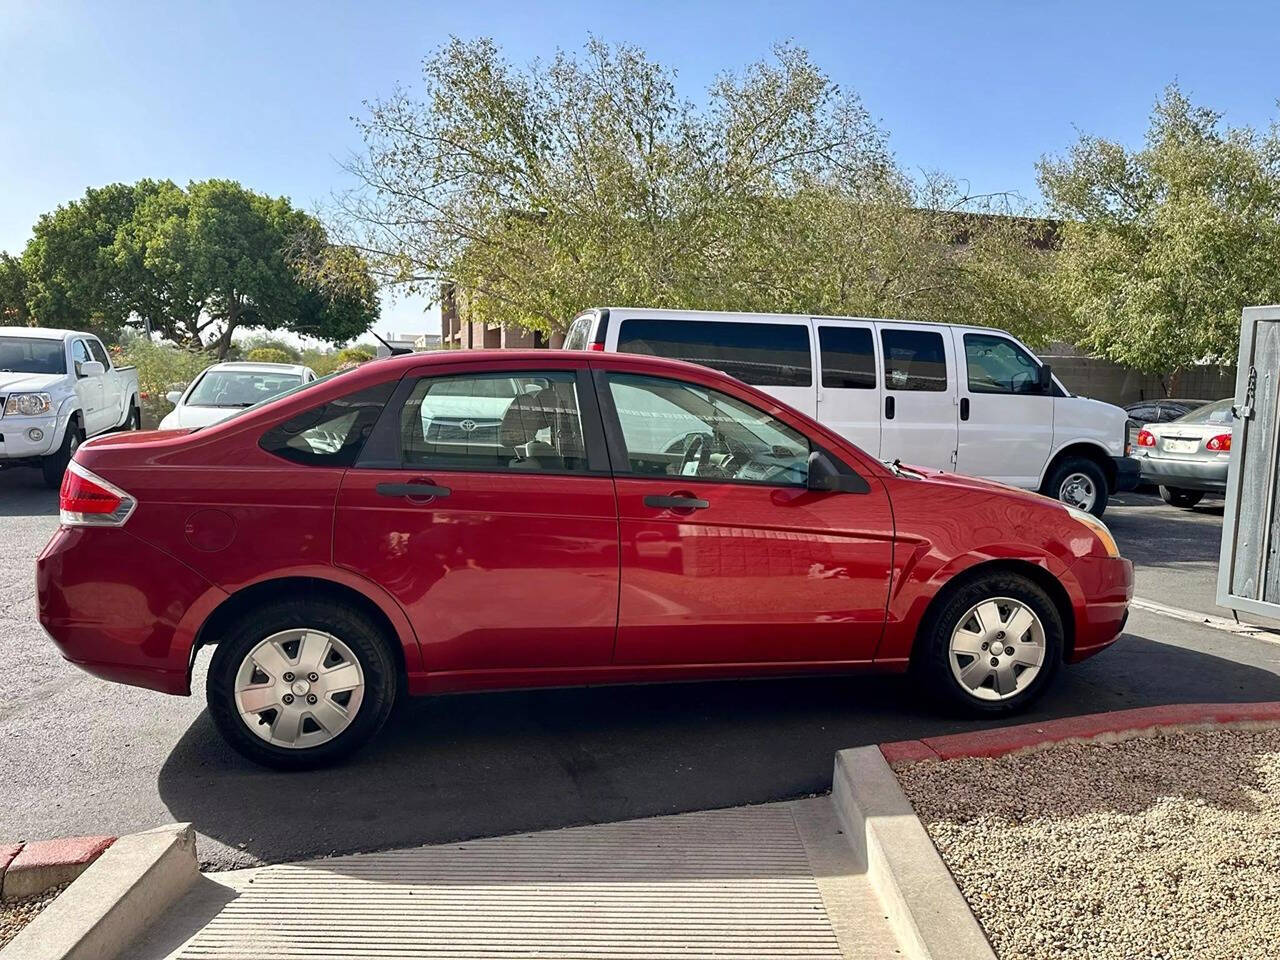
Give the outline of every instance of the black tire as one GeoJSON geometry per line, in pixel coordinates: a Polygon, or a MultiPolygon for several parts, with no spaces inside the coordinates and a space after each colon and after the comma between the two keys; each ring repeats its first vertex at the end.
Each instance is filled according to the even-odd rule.
{"type": "Polygon", "coordinates": [[[55,453],[41,458],[41,469],[45,485],[52,489],[58,489],[61,485],[64,473],[76,449],[84,439],[84,433],[77,419],[73,418],[68,424],[64,434],[63,442],[55,453]]]}
{"type": "Polygon", "coordinates": [[[307,769],[332,764],[360,748],[380,730],[393,708],[398,687],[398,664],[382,631],[359,611],[341,603],[323,599],[283,599],[247,611],[216,638],[217,646],[206,678],[207,707],[220,733],[238,753],[257,764],[283,770],[307,769]],[[305,627],[324,631],[340,639],[354,654],[364,675],[365,687],[362,699],[349,725],[330,740],[314,746],[293,748],[274,745],[253,732],[239,714],[235,700],[235,679],[242,662],[260,642],[278,632],[305,627]]]}
{"type": "Polygon", "coordinates": [[[928,611],[918,634],[913,668],[937,698],[953,712],[979,717],[1003,716],[1021,711],[1038,698],[1051,683],[1064,658],[1065,638],[1061,617],[1055,604],[1037,583],[1017,573],[999,572],[979,577],[947,591],[928,611]],[[953,632],[961,625],[960,620],[979,603],[996,598],[1011,598],[1028,606],[1039,617],[1045,636],[1044,656],[1038,672],[1024,688],[1006,699],[998,700],[982,699],[970,692],[953,673],[950,660],[950,645],[953,632]]]}
{"type": "Polygon", "coordinates": [[[1096,492],[1093,505],[1088,509],[1094,516],[1101,517],[1105,511],[1110,490],[1103,468],[1096,461],[1083,457],[1068,457],[1055,467],[1042,488],[1042,493],[1063,502],[1071,502],[1064,498],[1064,489],[1074,477],[1082,475],[1088,478],[1096,492]]]}
{"type": "Polygon", "coordinates": [[[120,429],[127,431],[136,431],[142,429],[141,420],[141,411],[138,403],[136,399],[131,401],[129,412],[125,422],[120,429]]]}
{"type": "Polygon", "coordinates": [[[1202,491],[1189,490],[1161,485],[1159,489],[1160,496],[1165,503],[1175,507],[1184,508],[1192,508],[1202,500],[1204,495],[1202,491]]]}

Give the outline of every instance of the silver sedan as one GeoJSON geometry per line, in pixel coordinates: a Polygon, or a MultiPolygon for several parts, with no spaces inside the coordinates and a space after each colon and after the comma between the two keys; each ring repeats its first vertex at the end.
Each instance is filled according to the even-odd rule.
{"type": "Polygon", "coordinates": [[[1160,494],[1166,503],[1181,507],[1192,507],[1202,499],[1206,492],[1220,494],[1225,492],[1230,454],[1233,418],[1232,411],[1233,399],[1227,398],[1201,407],[1175,420],[1164,423],[1147,423],[1139,433],[1135,449],[1143,481],[1159,485],[1160,494]]]}

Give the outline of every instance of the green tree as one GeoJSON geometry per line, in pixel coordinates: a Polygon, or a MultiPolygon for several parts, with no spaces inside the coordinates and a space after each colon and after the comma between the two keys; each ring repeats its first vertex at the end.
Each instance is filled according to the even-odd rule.
{"type": "Polygon", "coordinates": [[[837,87],[801,48],[781,45],[769,59],[716,79],[699,105],[677,95],[674,75],[636,48],[589,41],[581,57],[562,53],[549,63],[513,68],[490,40],[453,41],[423,61],[424,88],[416,95],[402,90],[372,104],[360,125],[367,153],[350,165],[364,186],[344,199],[344,214],[383,280],[429,290],[441,280],[455,283],[463,317],[545,331],[561,329],[584,306],[617,302],[666,307],[785,310],[1000,322],[1038,338],[1049,321],[1039,306],[1036,280],[1047,258],[1027,240],[1041,226],[1006,214],[1023,212],[1005,197],[972,198],[943,177],[909,178],[894,164],[885,137],[854,94],[837,87]]]}
{"type": "Polygon", "coordinates": [[[1064,314],[1070,318],[1080,346],[1148,373],[1168,375],[1165,390],[1175,391],[1178,371],[1200,362],[1234,362],[1242,306],[1280,301],[1280,133],[1274,125],[1267,131],[1225,126],[1219,113],[1193,104],[1176,86],[1170,86],[1153,111],[1143,147],[1135,150],[1097,136],[1083,135],[1065,156],[1041,160],[1039,181],[1053,213],[1062,219],[1062,249],[1049,288],[1064,314]]]}
{"type": "Polygon", "coordinates": [[[293,208],[287,199],[266,197],[229,180],[208,180],[179,187],[168,181],[148,181],[89,190],[83,199],[62,206],[41,218],[23,258],[33,291],[29,299],[34,316],[42,322],[87,326],[109,335],[126,323],[138,322],[193,351],[208,348],[225,358],[237,329],[248,327],[291,331],[334,342],[346,342],[369,328],[378,315],[376,288],[363,258],[356,251],[332,244],[319,220],[293,208]]]}
{"type": "Polygon", "coordinates": [[[285,355],[290,359],[281,362],[300,362],[303,353],[298,348],[283,338],[264,333],[251,336],[239,341],[236,345],[242,354],[247,355],[252,351],[265,348],[277,351],[285,355]]]}
{"type": "Polygon", "coordinates": [[[266,363],[291,363],[296,362],[292,356],[283,350],[272,347],[258,347],[248,351],[244,356],[247,361],[266,363]]]}
{"type": "Polygon", "coordinates": [[[147,278],[133,270],[133,265],[118,263],[117,235],[133,218],[139,205],[155,193],[177,189],[172,183],[143,180],[134,185],[116,184],[88,189],[82,199],[65,204],[39,218],[21,260],[28,278],[27,300],[34,320],[44,325],[89,329],[106,339],[115,339],[143,294],[140,288],[147,278]]]}
{"type": "Polygon", "coordinates": [[[335,367],[347,365],[358,365],[374,359],[376,355],[374,349],[361,345],[357,345],[341,349],[337,354],[335,367]]]}
{"type": "Polygon", "coordinates": [[[21,259],[0,250],[0,325],[30,325],[32,319],[28,301],[28,278],[21,259]]]}

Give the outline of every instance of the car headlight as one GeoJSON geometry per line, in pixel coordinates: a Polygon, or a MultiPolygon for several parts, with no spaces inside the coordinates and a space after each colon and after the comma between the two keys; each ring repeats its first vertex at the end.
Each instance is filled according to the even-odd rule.
{"type": "Polygon", "coordinates": [[[1089,513],[1068,505],[1062,505],[1074,519],[1091,530],[1098,538],[1109,556],[1115,558],[1120,556],[1117,544],[1108,527],[1101,520],[1089,513]]]}
{"type": "Polygon", "coordinates": [[[49,412],[51,408],[51,396],[47,393],[15,393],[8,396],[5,405],[5,414],[29,416],[44,414],[49,412]]]}

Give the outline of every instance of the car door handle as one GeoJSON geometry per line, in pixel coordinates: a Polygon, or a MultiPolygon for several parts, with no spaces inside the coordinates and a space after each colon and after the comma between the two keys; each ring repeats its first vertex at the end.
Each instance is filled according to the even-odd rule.
{"type": "Polygon", "coordinates": [[[450,496],[451,488],[427,483],[378,483],[375,491],[380,495],[393,497],[425,498],[450,496]]]}
{"type": "Polygon", "coordinates": [[[885,419],[894,419],[895,413],[895,398],[892,396],[887,396],[885,400],[885,419]]]}
{"type": "Polygon", "coordinates": [[[644,504],[649,507],[679,510],[692,510],[705,509],[709,507],[709,501],[695,497],[675,495],[666,496],[658,495],[644,496],[644,504]]]}
{"type": "Polygon", "coordinates": [[[970,403],[969,398],[964,397],[960,399],[959,407],[960,409],[960,419],[963,421],[968,421],[970,414],[970,403]]]}

